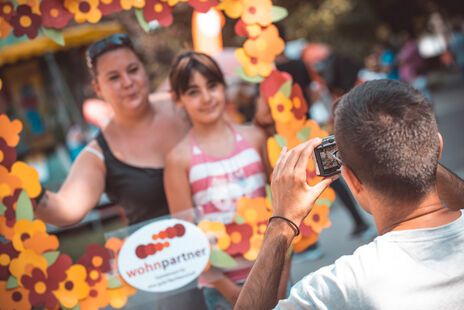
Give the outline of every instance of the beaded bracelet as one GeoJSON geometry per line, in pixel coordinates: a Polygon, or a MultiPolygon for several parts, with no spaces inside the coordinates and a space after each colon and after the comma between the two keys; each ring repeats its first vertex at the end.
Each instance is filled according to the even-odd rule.
{"type": "Polygon", "coordinates": [[[294,223],[294,222],[287,218],[280,216],[273,216],[269,218],[269,223],[270,223],[272,219],[277,218],[282,219],[286,221],[291,224],[292,228],[293,229],[295,233],[295,237],[299,235],[300,233],[300,231],[298,225],[294,223]]]}

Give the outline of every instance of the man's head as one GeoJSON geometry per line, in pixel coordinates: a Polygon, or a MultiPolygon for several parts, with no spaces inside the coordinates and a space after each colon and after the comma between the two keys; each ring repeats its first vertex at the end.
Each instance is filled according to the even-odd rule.
{"type": "Polygon", "coordinates": [[[406,84],[391,80],[376,80],[361,84],[353,89],[339,100],[335,108],[335,135],[341,158],[344,163],[363,186],[386,201],[419,202],[435,185],[436,172],[440,148],[440,141],[433,110],[431,105],[420,92],[406,84]]]}

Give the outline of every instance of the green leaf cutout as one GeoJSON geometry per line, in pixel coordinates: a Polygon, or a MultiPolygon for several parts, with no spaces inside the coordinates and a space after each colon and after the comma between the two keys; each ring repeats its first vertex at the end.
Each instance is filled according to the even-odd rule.
{"type": "Polygon", "coordinates": [[[18,198],[16,210],[16,220],[25,219],[32,221],[33,219],[33,207],[31,202],[25,190],[22,190],[18,198]]]}
{"type": "Polygon", "coordinates": [[[288,16],[288,12],[287,9],[279,6],[273,6],[271,9],[272,18],[272,22],[275,23],[282,20],[288,16]]]}
{"type": "Polygon", "coordinates": [[[316,201],[316,205],[326,205],[330,207],[331,206],[333,202],[331,200],[325,199],[319,199],[316,201]]]}
{"type": "Polygon", "coordinates": [[[144,31],[148,33],[150,29],[149,24],[145,19],[143,15],[143,9],[138,9],[140,8],[136,9],[135,8],[135,13],[137,20],[139,23],[141,27],[144,31]]]}
{"type": "Polygon", "coordinates": [[[248,76],[243,69],[243,67],[239,67],[235,68],[235,70],[236,74],[237,73],[240,78],[247,82],[252,83],[259,83],[263,81],[264,79],[264,77],[257,75],[253,77],[248,76]]]}
{"type": "Polygon", "coordinates": [[[65,307],[60,303],[61,308],[67,310],[80,310],[80,307],[78,303],[72,308],[67,308],[65,307]]]}
{"type": "Polygon", "coordinates": [[[109,289],[113,289],[118,288],[122,286],[122,284],[118,278],[112,275],[106,274],[107,277],[109,281],[108,288],[109,289]]]}
{"type": "Polygon", "coordinates": [[[3,216],[7,208],[1,201],[0,204],[0,216],[3,216]]]}
{"type": "Polygon", "coordinates": [[[310,127],[305,127],[307,128],[304,128],[297,133],[297,136],[302,142],[307,141],[310,135],[311,129],[310,127]]]}
{"type": "Polygon", "coordinates": [[[218,249],[213,248],[211,252],[210,259],[211,265],[215,267],[224,268],[228,268],[236,266],[237,262],[228,254],[225,252],[218,249]]]}
{"type": "Polygon", "coordinates": [[[61,30],[56,29],[52,28],[47,28],[42,26],[41,29],[45,35],[55,42],[56,43],[62,46],[66,45],[65,44],[64,38],[61,30]]]}
{"type": "Polygon", "coordinates": [[[274,134],[274,138],[275,138],[277,143],[280,148],[284,148],[282,147],[286,146],[287,142],[285,138],[281,136],[276,134],[275,136],[274,134]]]}
{"type": "Polygon", "coordinates": [[[266,194],[268,198],[269,196],[269,199],[272,206],[272,194],[271,189],[269,184],[266,184],[265,190],[266,188],[266,194]]]}
{"type": "Polygon", "coordinates": [[[43,256],[46,260],[49,267],[50,266],[55,263],[55,262],[60,254],[60,252],[58,251],[50,251],[52,252],[47,252],[43,254],[43,256]]]}
{"type": "Polygon", "coordinates": [[[283,93],[286,98],[290,98],[292,87],[292,81],[288,81],[284,83],[279,90],[279,92],[283,93]]]}
{"type": "Polygon", "coordinates": [[[245,222],[245,221],[242,216],[237,213],[235,216],[235,223],[238,224],[244,224],[245,222]]]}
{"type": "Polygon", "coordinates": [[[10,276],[7,282],[7,286],[6,287],[7,289],[11,289],[15,288],[19,286],[16,278],[12,276],[10,276]]]}

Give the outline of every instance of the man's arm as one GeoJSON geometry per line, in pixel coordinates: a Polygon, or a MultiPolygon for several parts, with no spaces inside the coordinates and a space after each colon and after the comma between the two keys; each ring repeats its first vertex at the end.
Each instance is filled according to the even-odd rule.
{"type": "Polygon", "coordinates": [[[452,172],[440,164],[439,163],[437,170],[437,185],[438,193],[440,198],[446,205],[449,209],[454,210],[464,209],[464,181],[452,172]]]}
{"type": "MultiPolygon", "coordinates": [[[[332,179],[324,179],[313,187],[309,186],[306,181],[306,168],[314,148],[321,143],[321,139],[316,138],[301,144],[287,152],[286,148],[283,149],[276,163],[273,173],[271,186],[274,215],[286,218],[294,223],[299,227],[302,221],[311,210],[316,200],[320,195],[331,183],[332,179]]],[[[276,217],[269,223],[260,253],[240,293],[235,309],[251,309],[256,310],[273,308],[277,302],[279,283],[284,265],[287,251],[295,235],[294,228],[286,221],[276,217]]]]}

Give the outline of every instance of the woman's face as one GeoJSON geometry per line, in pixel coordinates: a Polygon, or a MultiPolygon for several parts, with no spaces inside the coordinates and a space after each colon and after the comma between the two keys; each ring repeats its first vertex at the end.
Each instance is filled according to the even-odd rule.
{"type": "Polygon", "coordinates": [[[188,89],[178,98],[177,102],[180,106],[184,107],[193,123],[200,123],[207,124],[219,120],[223,115],[226,102],[226,94],[225,87],[221,82],[209,80],[196,70],[191,73],[188,89]]]}
{"type": "Polygon", "coordinates": [[[96,81],[93,82],[94,89],[99,96],[106,101],[111,104],[116,113],[130,113],[144,108],[149,104],[148,97],[148,80],[143,65],[133,51],[128,48],[119,48],[105,53],[99,56],[96,66],[96,81]]]}

